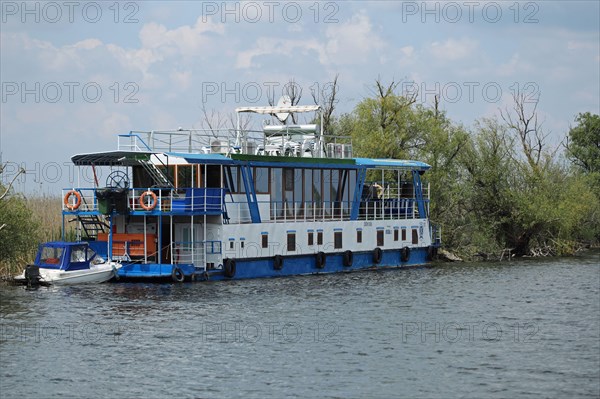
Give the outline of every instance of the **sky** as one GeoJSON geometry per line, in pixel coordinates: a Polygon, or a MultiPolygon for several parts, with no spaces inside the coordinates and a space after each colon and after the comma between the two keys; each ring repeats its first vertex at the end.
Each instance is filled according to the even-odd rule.
{"type": "Polygon", "coordinates": [[[134,130],[158,130],[202,127],[203,107],[209,114],[230,115],[237,106],[267,106],[270,97],[279,98],[286,84],[292,80],[302,91],[301,104],[313,104],[311,91],[324,88],[338,74],[339,94],[335,114],[349,113],[363,99],[372,95],[375,80],[399,82],[398,91],[406,93],[418,92],[418,103],[431,107],[437,94],[441,100],[441,107],[453,121],[471,129],[478,118],[499,116],[499,110],[511,106],[513,92],[525,93],[529,106],[538,101],[538,113],[551,145],[559,146],[579,112],[600,113],[600,1],[446,1],[442,2],[382,1],[119,1],[82,2],[78,1],[1,1],[0,38],[0,160],[5,167],[0,181],[7,183],[21,166],[28,172],[15,181],[16,191],[59,194],[61,188],[78,184],[70,159],[73,154],[117,149],[117,135],[134,130]]]}

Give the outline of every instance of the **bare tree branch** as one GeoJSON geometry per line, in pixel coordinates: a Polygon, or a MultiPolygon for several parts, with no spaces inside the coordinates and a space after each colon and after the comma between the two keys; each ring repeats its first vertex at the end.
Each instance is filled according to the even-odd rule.
{"type": "MultiPolygon", "coordinates": [[[[295,83],[295,81],[293,78],[284,86],[283,91],[284,95],[286,95],[290,98],[292,106],[297,105],[302,97],[303,90],[301,86],[295,83]]],[[[293,125],[297,123],[296,115],[293,112],[291,115],[293,125]]]]}
{"type": "Polygon", "coordinates": [[[526,108],[527,98],[524,93],[514,93],[513,98],[514,102],[512,112],[507,109],[500,111],[501,116],[508,128],[515,132],[522,145],[523,152],[530,167],[535,171],[539,171],[542,156],[544,153],[545,141],[548,136],[542,129],[542,123],[538,123],[538,117],[537,110],[538,100],[535,101],[533,107],[529,113],[526,108]]]}
{"type": "MultiPolygon", "coordinates": [[[[5,191],[0,197],[0,200],[3,200],[9,192],[11,190],[12,186],[20,174],[21,174],[25,173],[25,169],[21,167],[17,173],[12,179],[5,191]]],[[[5,167],[5,166],[0,165],[0,174],[4,171],[5,167]]]]}
{"type": "Polygon", "coordinates": [[[336,74],[332,82],[325,84],[319,92],[313,90],[311,93],[315,105],[321,105],[323,117],[323,131],[330,133],[330,129],[332,122],[332,115],[338,102],[337,96],[339,88],[338,83],[339,74],[336,74]]]}

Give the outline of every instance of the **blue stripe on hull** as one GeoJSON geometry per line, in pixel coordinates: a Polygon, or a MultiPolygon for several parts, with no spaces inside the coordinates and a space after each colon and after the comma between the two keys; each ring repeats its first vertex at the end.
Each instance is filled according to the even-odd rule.
{"type": "MultiPolygon", "coordinates": [[[[306,255],[294,257],[284,257],[282,270],[275,270],[273,266],[273,259],[241,260],[236,260],[236,272],[233,279],[261,278],[270,277],[343,272],[362,270],[370,268],[390,268],[423,265],[428,263],[427,258],[427,248],[416,248],[411,250],[410,259],[406,262],[401,262],[401,254],[400,250],[389,250],[383,252],[382,260],[378,265],[374,265],[372,252],[354,253],[352,266],[343,266],[343,254],[327,254],[325,266],[321,269],[316,268],[316,255],[306,255]]],[[[220,273],[210,276],[211,280],[227,279],[220,273]]]]}
{"type": "MultiPolygon", "coordinates": [[[[343,253],[335,254],[327,254],[324,267],[320,269],[316,267],[316,255],[307,255],[283,257],[283,266],[281,270],[274,270],[274,258],[248,259],[236,259],[236,271],[233,278],[228,278],[223,275],[223,271],[219,270],[208,271],[209,280],[223,280],[261,278],[273,277],[344,272],[362,270],[372,268],[391,268],[424,265],[428,263],[427,256],[427,248],[413,248],[410,252],[410,256],[407,262],[401,262],[401,250],[391,250],[383,251],[381,262],[375,266],[373,260],[373,252],[354,253],[352,266],[344,266],[343,261],[344,257],[343,253]]],[[[179,267],[186,276],[192,275],[195,271],[194,265],[146,264],[131,263],[123,265],[118,274],[121,278],[171,278],[175,266],[179,267]]],[[[206,278],[204,274],[197,274],[198,279],[202,280],[206,278]]]]}
{"type": "Polygon", "coordinates": [[[129,278],[133,279],[138,278],[171,278],[175,266],[180,268],[184,275],[188,276],[194,273],[195,269],[194,265],[184,264],[175,265],[167,264],[155,264],[127,263],[123,263],[123,266],[118,271],[118,278],[129,278]]]}

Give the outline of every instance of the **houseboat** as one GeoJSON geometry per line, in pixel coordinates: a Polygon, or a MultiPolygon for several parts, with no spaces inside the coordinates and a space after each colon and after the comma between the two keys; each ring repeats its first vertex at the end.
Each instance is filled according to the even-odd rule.
{"type": "Polygon", "coordinates": [[[116,273],[120,279],[162,278],[181,282],[187,280],[222,280],[324,273],[422,265],[430,261],[440,244],[440,231],[429,221],[429,190],[420,177],[431,167],[423,162],[405,160],[353,158],[350,138],[324,134],[320,106],[279,105],[267,107],[244,107],[236,109],[237,127],[227,131],[218,131],[180,128],[172,131],[134,131],[118,135],[118,149],[113,151],[80,154],[71,157],[81,176],[93,176],[90,186],[63,189],[63,233],[69,223],[74,223],[78,241],[85,241],[98,255],[122,265],[116,273]],[[254,131],[243,129],[242,123],[248,112],[263,118],[262,128],[254,131]],[[285,124],[289,114],[312,113],[314,124],[285,124]]]}

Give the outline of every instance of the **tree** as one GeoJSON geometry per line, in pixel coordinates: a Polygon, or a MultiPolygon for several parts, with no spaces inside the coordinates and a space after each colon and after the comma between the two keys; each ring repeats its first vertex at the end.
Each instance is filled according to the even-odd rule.
{"type": "Polygon", "coordinates": [[[578,124],[570,129],[566,145],[567,155],[575,165],[582,169],[586,173],[600,173],[600,115],[587,112],[578,114],[574,121],[578,124]]]}
{"type": "Polygon", "coordinates": [[[313,90],[311,93],[315,105],[321,105],[321,111],[323,115],[323,131],[329,134],[334,134],[332,127],[334,123],[333,113],[338,102],[337,95],[339,88],[338,83],[337,83],[339,75],[336,74],[332,82],[325,84],[320,91],[313,90]]]}

